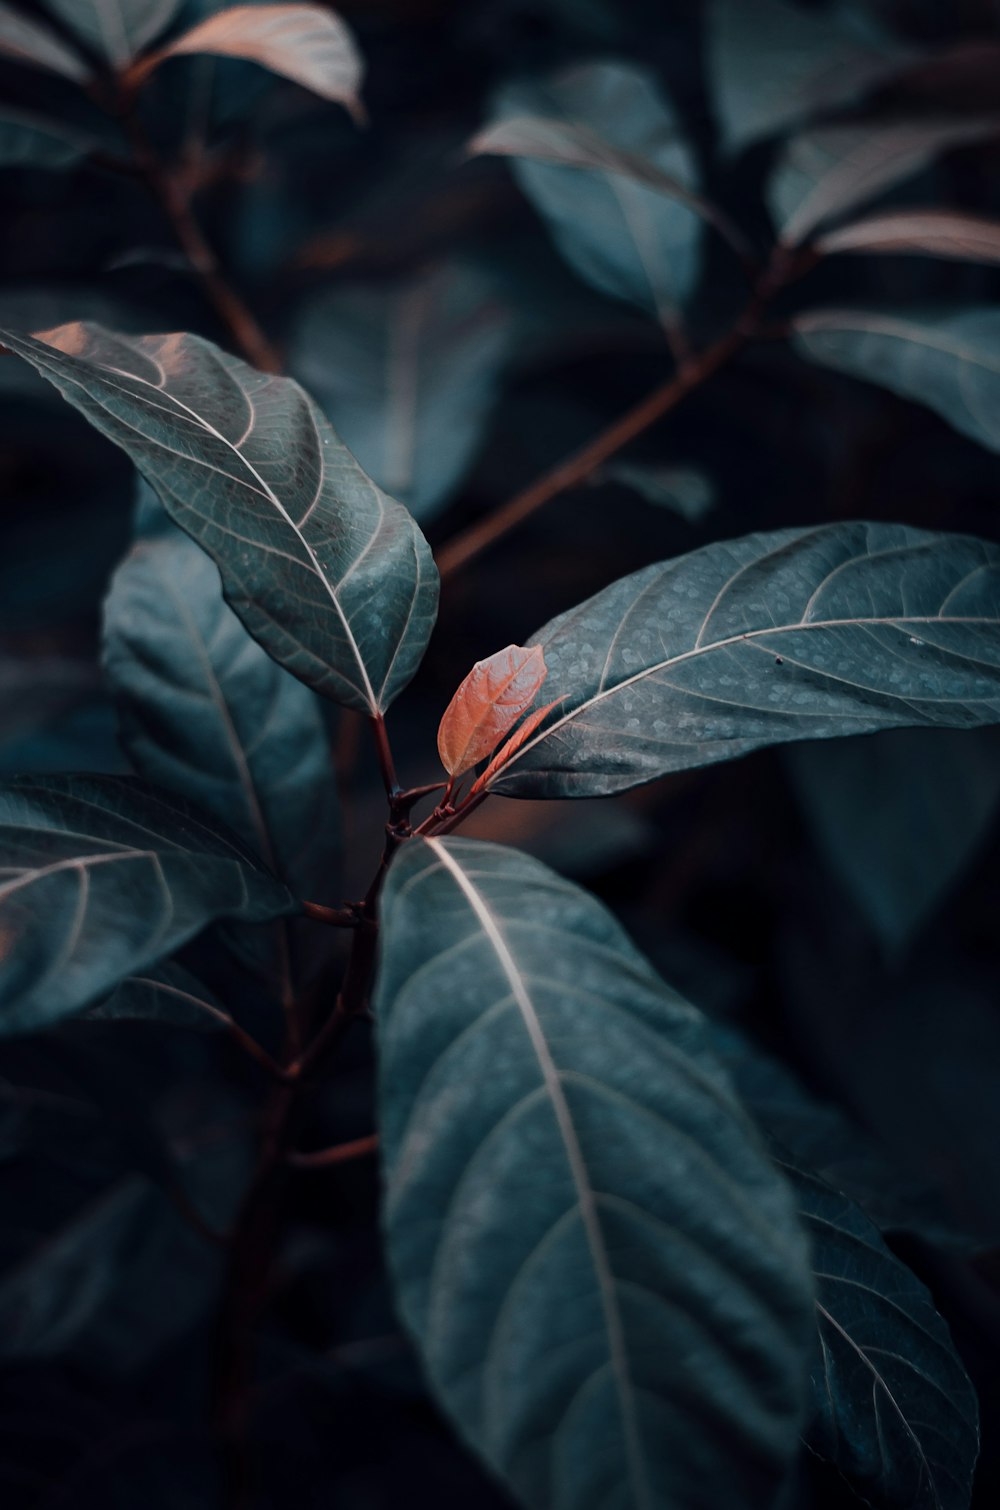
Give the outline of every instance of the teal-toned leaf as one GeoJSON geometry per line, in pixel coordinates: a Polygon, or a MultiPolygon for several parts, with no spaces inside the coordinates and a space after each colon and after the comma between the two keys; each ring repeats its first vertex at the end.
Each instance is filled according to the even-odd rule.
{"type": "Polygon", "coordinates": [[[303,390],[291,380],[265,375],[197,337],[182,334],[128,338],[92,326],[68,325],[46,333],[43,340],[0,331],[0,338],[54,384],[99,430],[126,450],[176,521],[215,559],[227,598],[247,628],[275,660],[327,697],[372,715],[384,710],[418,667],[436,615],[438,578],[427,544],[408,512],[373,484],[303,390]]]}
{"type": "Polygon", "coordinates": [[[348,26],[333,12],[316,4],[246,4],[229,7],[207,18],[142,64],[144,73],[170,58],[186,55],[210,55],[248,60],[292,81],[330,101],[342,103],[359,122],[365,120],[359,92],[365,66],[348,26]]]}
{"type": "Polygon", "coordinates": [[[212,921],[223,916],[259,923],[299,910],[288,888],[264,870],[232,839],[207,824],[196,810],[135,779],[116,777],[54,775],[8,781],[0,789],[0,1035],[37,1030],[95,1002],[127,975],[138,973],[177,949],[212,921]]]}
{"type": "Polygon", "coordinates": [[[988,835],[989,826],[1000,805],[1000,730],[915,730],[895,731],[837,746],[810,743],[788,749],[787,756],[794,787],[807,822],[830,866],[855,899],[888,956],[897,955],[949,894],[988,835]]]}
{"type": "Polygon", "coordinates": [[[697,523],[711,508],[714,501],[714,492],[711,481],[702,473],[692,468],[680,467],[663,467],[624,462],[610,464],[601,472],[601,477],[629,487],[654,506],[667,508],[691,523],[697,523]]]}
{"type": "Polygon", "coordinates": [[[126,977],[106,999],[88,1010],[85,1015],[87,1021],[149,1021],[204,1030],[217,1029],[224,1024],[228,1015],[214,996],[192,973],[173,961],[166,961],[147,972],[126,977]]]}
{"type": "Polygon", "coordinates": [[[397,1299],[435,1391],[463,1435],[507,1482],[523,1505],[535,1507],[747,1507],[769,1504],[796,1448],[810,1301],[804,1250],[787,1198],[706,1049],[704,1019],[669,990],[596,900],[524,855],[481,842],[415,839],[394,862],[386,886],[377,994],[385,1227],[397,1299]]]}
{"type": "MultiPolygon", "coordinates": [[[[316,694],[284,670],[252,639],[222,597],[218,571],[208,555],[167,521],[171,537],[138,542],[116,574],[104,609],[104,667],[119,710],[123,741],[138,775],[191,799],[230,827],[298,897],[324,897],[337,883],[341,827],[329,737],[316,694]]],[[[308,970],[296,924],[284,918],[271,931],[253,930],[252,956],[265,964],[288,1000],[308,970]]],[[[316,942],[316,929],[303,924],[309,946],[316,942]]]]}
{"type": "Polygon", "coordinates": [[[994,306],[975,306],[941,312],[835,309],[804,312],[793,320],[792,333],[796,350],[809,360],[881,386],[933,409],[958,431],[994,451],[1000,451],[1000,311],[994,306]]]}
{"type": "Polygon", "coordinates": [[[294,368],[366,472],[423,522],[435,516],[463,478],[489,418],[514,333],[512,313],[498,298],[494,281],[472,264],[448,263],[403,284],[341,285],[312,301],[302,315],[292,357],[294,368]]]}
{"type": "Polygon", "coordinates": [[[0,1278],[0,1357],[9,1362],[49,1357],[65,1350],[111,1298],[125,1265],[125,1255],[136,1240],[147,1205],[149,1187],[143,1179],[131,1177],[116,1182],[72,1218],[57,1234],[43,1233],[36,1247],[29,1248],[0,1278]]]}
{"type": "Polygon", "coordinates": [[[180,13],[185,0],[45,0],[48,9],[56,15],[100,57],[116,68],[123,68],[144,48],[158,37],[180,13]]]}
{"type": "Polygon", "coordinates": [[[710,546],[627,576],[545,626],[527,642],[542,645],[548,670],[545,698],[563,701],[490,782],[492,790],[519,796],[592,796],[623,790],[669,772],[736,757],[762,745],[924,724],[967,728],[1000,721],[1000,547],[967,537],[931,533],[894,525],[851,523],[759,534],[710,546]]]}
{"type": "Polygon", "coordinates": [[[732,152],[787,128],[799,120],[852,103],[900,67],[913,55],[878,31],[856,6],[842,3],[808,10],[786,0],[709,0],[707,30],[709,72],[716,114],[725,147],[732,152]]]}
{"type": "Polygon", "coordinates": [[[694,157],[680,135],[677,120],[649,73],[622,63],[602,62],[580,65],[541,82],[512,85],[502,92],[497,103],[497,120],[471,142],[470,151],[512,156],[517,180],[548,225],[561,252],[582,277],[602,291],[641,306],[670,329],[698,276],[701,227],[696,192],[698,177],[694,157]]]}
{"type": "Polygon", "coordinates": [[[979,1442],[977,1398],[945,1325],[925,1287],[884,1245],[877,1231],[857,1207],[821,1181],[779,1158],[778,1165],[792,1184],[813,1249],[819,1350],[811,1373],[812,1417],[804,1436],[811,1449],[838,1466],[868,1504],[880,1507],[905,1507],[909,1510],[968,1510],[979,1442]]]}
{"type": "Polygon", "coordinates": [[[950,1203],[947,1190],[939,1187],[910,1164],[904,1164],[839,1105],[808,1089],[789,1068],[742,1034],[722,1023],[711,1023],[712,1049],[727,1072],[742,1102],[766,1136],[785,1150],[799,1168],[807,1169],[857,1204],[881,1232],[914,1235],[945,1249],[967,1253],[995,1245],[999,1227],[985,1225],[974,1231],[950,1203]]]}
{"type": "Polygon", "coordinates": [[[39,20],[28,16],[5,4],[0,4],[0,55],[7,56],[24,65],[55,73],[76,83],[87,83],[90,71],[86,63],[52,31],[39,20]]]}
{"type": "Polygon", "coordinates": [[[808,240],[819,227],[855,209],[930,166],[943,152],[1000,134],[1000,118],[993,116],[855,124],[824,128],[792,139],[786,146],[768,183],[768,200],[783,243],[794,246],[808,240]]]}
{"type": "Polygon", "coordinates": [[[823,255],[850,253],[876,255],[910,254],[991,264],[1000,263],[1000,222],[981,216],[956,211],[929,208],[897,211],[874,215],[828,232],[817,239],[815,247],[823,255]]]}
{"type": "Polygon", "coordinates": [[[22,167],[60,170],[70,167],[86,158],[98,146],[95,140],[68,124],[5,107],[0,118],[0,167],[22,167]]]}

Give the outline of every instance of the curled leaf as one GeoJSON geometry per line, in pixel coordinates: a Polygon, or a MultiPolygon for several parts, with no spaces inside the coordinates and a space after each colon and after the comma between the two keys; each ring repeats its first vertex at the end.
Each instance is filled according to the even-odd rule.
{"type": "Polygon", "coordinates": [[[547,673],[543,652],[539,646],[529,648],[511,645],[475,665],[460,685],[443,716],[438,730],[438,749],[444,767],[452,777],[461,776],[490,754],[531,704],[547,673]]]}

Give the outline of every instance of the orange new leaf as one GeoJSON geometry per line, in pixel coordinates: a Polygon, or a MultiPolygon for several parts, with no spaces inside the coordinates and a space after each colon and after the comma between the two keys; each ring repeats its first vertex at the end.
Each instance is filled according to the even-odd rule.
{"type": "Polygon", "coordinates": [[[516,731],[504,744],[475,782],[470,790],[470,796],[486,788],[493,778],[516,752],[530,737],[552,710],[565,700],[565,695],[530,714],[516,731]]]}
{"type": "Polygon", "coordinates": [[[531,704],[547,673],[542,648],[511,645],[475,665],[460,685],[443,716],[438,730],[438,749],[443,765],[451,777],[459,777],[489,755],[531,704]]]}

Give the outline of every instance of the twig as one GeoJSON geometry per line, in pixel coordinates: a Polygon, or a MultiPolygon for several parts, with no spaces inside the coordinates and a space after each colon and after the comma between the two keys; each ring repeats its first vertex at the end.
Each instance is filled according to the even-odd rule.
{"type": "Polygon", "coordinates": [[[314,1151],[306,1152],[293,1151],[287,1158],[293,1168],[301,1170],[315,1170],[333,1167],[376,1152],[379,1142],[378,1134],[373,1134],[337,1145],[314,1151]]]}
{"type": "Polygon", "coordinates": [[[333,908],[310,901],[303,901],[301,905],[306,916],[330,926],[347,929],[358,927],[358,913],[356,909],[351,907],[341,908],[333,908]]]}

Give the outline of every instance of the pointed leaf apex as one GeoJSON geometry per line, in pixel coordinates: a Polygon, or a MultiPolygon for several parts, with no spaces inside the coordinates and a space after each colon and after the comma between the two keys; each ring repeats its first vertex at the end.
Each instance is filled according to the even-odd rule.
{"type": "Polygon", "coordinates": [[[541,646],[526,647],[510,645],[504,649],[477,663],[461,683],[442,718],[438,733],[438,748],[442,762],[450,777],[459,777],[488,756],[527,710],[545,679],[547,671],[541,646]]]}

